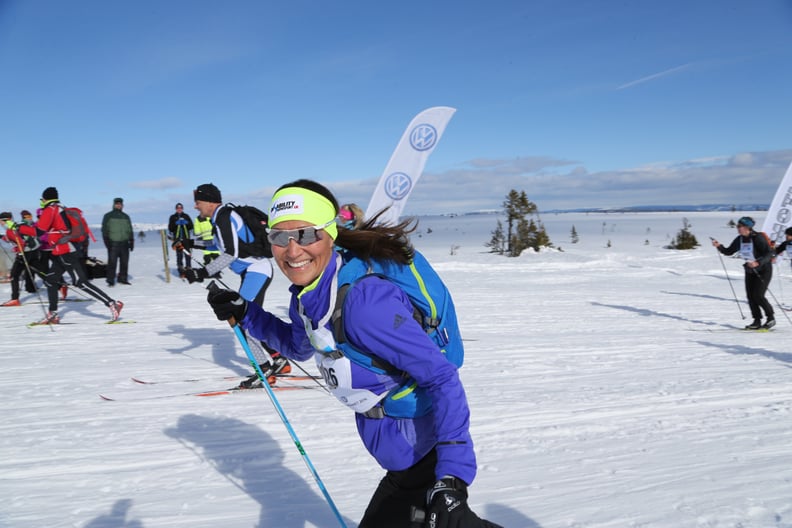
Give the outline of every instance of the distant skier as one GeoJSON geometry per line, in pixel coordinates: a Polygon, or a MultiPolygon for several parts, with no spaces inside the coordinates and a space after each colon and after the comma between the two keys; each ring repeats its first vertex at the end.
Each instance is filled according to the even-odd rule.
{"type": "Polygon", "coordinates": [[[762,328],[768,329],[775,326],[774,309],[765,296],[772,277],[772,263],[775,253],[764,235],[753,230],[755,222],[752,218],[746,216],[738,220],[737,229],[739,234],[728,247],[725,247],[716,240],[712,239],[712,245],[721,253],[728,256],[739,252],[744,261],[746,293],[753,320],[745,329],[756,330],[762,328]],[[766,321],[762,325],[762,309],[766,317],[766,321]]]}
{"type": "Polygon", "coordinates": [[[780,244],[774,248],[775,255],[780,255],[785,252],[786,252],[791,264],[792,264],[792,227],[790,227],[785,230],[785,241],[780,244]]]}

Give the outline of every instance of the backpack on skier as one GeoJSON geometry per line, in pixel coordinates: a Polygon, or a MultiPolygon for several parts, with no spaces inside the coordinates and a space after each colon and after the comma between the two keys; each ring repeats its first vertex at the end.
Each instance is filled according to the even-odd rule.
{"type": "MultiPolygon", "coordinates": [[[[763,231],[759,231],[758,233],[762,235],[765,239],[768,245],[768,246],[773,253],[775,253],[775,242],[771,240],[771,238],[763,231]]],[[[772,264],[776,262],[776,258],[774,255],[771,260],[772,264]]]]}
{"type": "MultiPolygon", "coordinates": [[[[348,290],[363,280],[389,280],[405,292],[413,305],[413,317],[422,327],[448,361],[458,367],[462,366],[464,358],[464,349],[453,302],[446,286],[422,254],[416,251],[409,266],[372,260],[368,262],[347,253],[343,255],[345,263],[338,275],[339,288],[332,320],[334,337],[339,350],[351,361],[363,367],[378,373],[393,373],[399,371],[392,365],[355,348],[347,341],[344,329],[344,304],[348,290]]],[[[432,402],[430,396],[411,378],[405,375],[405,381],[383,400],[383,408],[386,415],[399,418],[423,416],[430,411],[432,402]]]]}
{"type": "Polygon", "coordinates": [[[85,219],[81,210],[76,207],[63,207],[61,213],[62,218],[68,230],[59,241],[62,243],[68,242],[77,243],[81,243],[86,241],[90,237],[92,241],[97,242],[85,219]]]}
{"type": "Polygon", "coordinates": [[[240,215],[247,229],[244,235],[239,237],[239,258],[252,257],[272,258],[272,253],[271,246],[267,237],[268,215],[254,206],[244,205],[240,206],[232,203],[225,204],[224,210],[233,211],[240,215]]]}

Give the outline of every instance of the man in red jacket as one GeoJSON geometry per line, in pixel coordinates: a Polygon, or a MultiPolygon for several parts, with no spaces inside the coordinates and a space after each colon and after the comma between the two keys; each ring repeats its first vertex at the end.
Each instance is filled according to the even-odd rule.
{"type": "Polygon", "coordinates": [[[58,324],[60,320],[58,313],[58,291],[63,284],[63,273],[72,270],[77,276],[76,286],[89,295],[106,305],[110,309],[113,322],[117,320],[123,307],[123,302],[114,300],[90,281],[86,272],[79,259],[74,246],[69,241],[69,228],[61,213],[63,209],[59,201],[58,190],[54,187],[48,187],[42,194],[41,202],[42,212],[37,222],[31,226],[19,226],[20,232],[24,235],[33,235],[45,240],[52,248],[50,268],[44,279],[48,292],[49,310],[46,316],[39,324],[58,324]]]}

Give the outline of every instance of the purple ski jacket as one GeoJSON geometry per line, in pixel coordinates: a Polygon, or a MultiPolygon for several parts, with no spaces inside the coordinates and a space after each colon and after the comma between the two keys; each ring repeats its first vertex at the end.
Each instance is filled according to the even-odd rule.
{"type": "MultiPolygon", "coordinates": [[[[433,400],[432,413],[416,418],[370,418],[355,412],[358,433],[366,448],[384,469],[396,471],[407,469],[423,458],[435,446],[438,460],[435,470],[437,479],[450,474],[471,485],[476,473],[476,462],[472,440],[469,433],[469,410],[464,391],[456,367],[445,359],[437,347],[413,318],[413,306],[405,292],[388,280],[365,280],[349,290],[345,303],[344,328],[348,341],[358,349],[385,361],[414,378],[418,385],[428,390],[433,400]]],[[[334,308],[335,294],[333,290],[340,259],[332,259],[322,275],[314,285],[304,288],[292,285],[289,313],[290,322],[285,322],[254,303],[248,303],[247,312],[241,323],[251,336],[265,342],[288,358],[303,361],[315,355],[324,356],[311,345],[300,311],[300,305],[313,329],[334,308]]],[[[404,380],[393,374],[380,374],[352,362],[351,367],[352,386],[379,394],[388,391],[404,380]]],[[[325,326],[330,332],[332,323],[328,321],[325,326]]]]}

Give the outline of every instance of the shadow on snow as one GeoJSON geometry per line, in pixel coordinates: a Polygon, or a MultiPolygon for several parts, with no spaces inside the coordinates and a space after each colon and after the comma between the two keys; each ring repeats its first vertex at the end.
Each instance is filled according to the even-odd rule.
{"type": "MultiPolygon", "coordinates": [[[[315,491],[304,478],[283,464],[284,454],[277,443],[269,434],[257,427],[233,418],[204,416],[189,414],[181,417],[176,427],[166,429],[165,434],[177,440],[185,447],[192,450],[198,457],[210,464],[233,485],[243,491],[261,505],[257,527],[276,526],[284,528],[303,528],[309,522],[316,526],[332,526],[335,521],[334,516],[324,497],[315,491]],[[279,506],[275,508],[267,507],[274,504],[279,506]]],[[[352,521],[345,519],[346,523],[353,525],[352,521]]]]}

